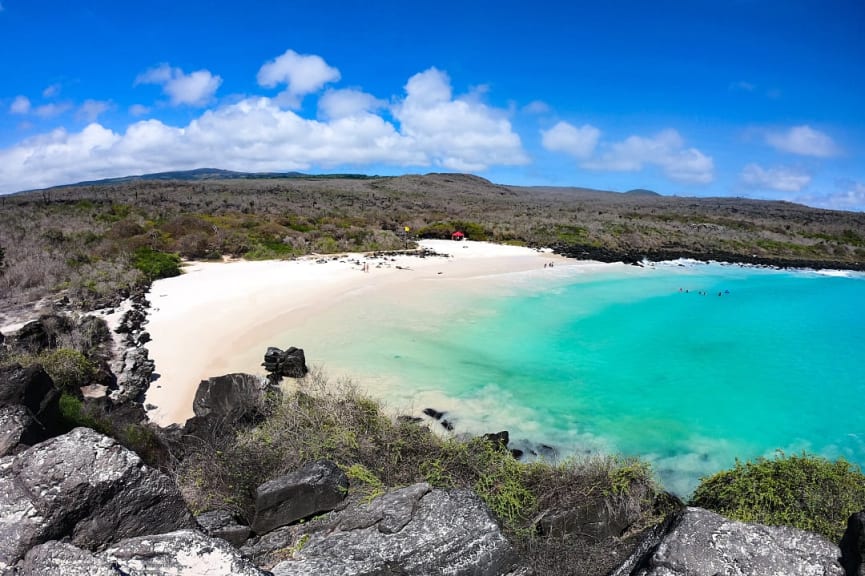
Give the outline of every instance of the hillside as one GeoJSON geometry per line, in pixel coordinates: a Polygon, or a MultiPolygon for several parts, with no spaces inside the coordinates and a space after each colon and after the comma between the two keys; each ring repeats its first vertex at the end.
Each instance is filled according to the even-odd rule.
{"type": "Polygon", "coordinates": [[[404,226],[410,226],[410,237],[447,237],[456,228],[464,230],[471,239],[554,247],[561,253],[575,257],[631,261],[687,257],[782,265],[858,269],[865,269],[865,214],[816,209],[790,203],[732,198],[683,198],[641,193],[620,193],[574,188],[505,186],[468,174],[434,174],[391,177],[259,175],[208,170],[169,173],[73,185],[0,197],[0,244],[6,260],[0,278],[0,306],[5,308],[62,292],[75,304],[86,307],[103,305],[172,270],[171,254],[194,259],[234,256],[256,259],[293,257],[304,254],[404,249],[404,226]]]}

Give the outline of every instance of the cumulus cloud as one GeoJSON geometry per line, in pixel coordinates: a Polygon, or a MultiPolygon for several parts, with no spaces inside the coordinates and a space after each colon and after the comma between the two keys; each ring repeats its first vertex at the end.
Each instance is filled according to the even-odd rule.
{"type": "Polygon", "coordinates": [[[222,82],[222,78],[218,75],[214,76],[210,71],[202,69],[186,75],[181,68],[172,67],[167,64],[163,64],[157,67],[152,68],[141,74],[136,79],[135,84],[154,84],[162,86],[163,93],[168,96],[172,105],[204,106],[211,101],[222,82]]]}
{"type": "Polygon", "coordinates": [[[781,151],[803,156],[824,157],[836,156],[840,153],[840,149],[830,136],[807,125],[801,125],[782,132],[767,132],[765,141],[771,146],[781,151]]]}
{"type": "Polygon", "coordinates": [[[449,169],[464,171],[483,171],[493,164],[515,165],[528,163],[528,159],[522,148],[520,138],[514,131],[504,112],[489,107],[477,99],[477,94],[471,94],[464,98],[453,98],[450,80],[447,74],[434,67],[411,77],[405,87],[406,97],[392,108],[392,114],[399,121],[402,133],[410,142],[413,149],[420,150],[429,157],[431,162],[449,169]]]}
{"type": "Polygon", "coordinates": [[[714,166],[713,159],[695,148],[686,148],[682,137],[675,129],[666,129],[651,137],[631,136],[622,141],[610,144],[601,155],[582,163],[583,167],[594,170],[621,171],[639,171],[648,165],[660,167],[668,178],[681,182],[699,184],[709,184],[714,178],[714,166]]]}
{"type": "Polygon", "coordinates": [[[317,92],[326,84],[338,81],[341,76],[339,70],[330,66],[320,56],[299,54],[289,49],[282,55],[264,64],[258,72],[257,79],[259,85],[268,88],[273,88],[284,84],[287,88],[276,97],[277,102],[289,108],[299,108],[301,101],[305,95],[317,92]]]}
{"type": "Polygon", "coordinates": [[[401,121],[398,125],[373,112],[376,105],[361,91],[340,91],[324,100],[327,120],[308,119],[291,110],[286,110],[269,98],[249,98],[205,112],[185,126],[174,127],[155,119],[137,121],[119,133],[94,122],[78,133],[59,130],[23,141],[0,151],[0,193],[104,177],[190,168],[207,165],[242,171],[281,171],[356,165],[385,164],[395,166],[440,166],[445,168],[479,170],[495,164],[515,164],[527,161],[518,136],[513,132],[503,112],[478,103],[468,103],[452,97],[446,75],[437,71],[426,71],[408,82],[406,95],[396,103],[394,111],[401,121]],[[437,99],[430,101],[426,92],[417,93],[422,85],[433,89],[437,99]]]}
{"type": "Polygon", "coordinates": [[[601,131],[597,128],[587,124],[580,127],[576,127],[569,123],[561,121],[548,130],[541,130],[543,147],[548,150],[567,153],[579,159],[589,158],[593,154],[601,135],[601,131]]]}
{"type": "Polygon", "coordinates": [[[97,120],[100,115],[109,110],[112,106],[110,102],[88,99],[78,108],[77,117],[91,123],[97,120]]]}
{"type": "Polygon", "coordinates": [[[383,108],[386,103],[372,95],[358,90],[350,89],[343,89],[339,90],[328,90],[320,98],[318,104],[319,113],[322,117],[331,119],[347,117],[374,111],[383,108]]]}
{"type": "Polygon", "coordinates": [[[29,99],[22,95],[18,95],[13,101],[9,109],[10,113],[23,115],[28,113],[31,108],[31,103],[29,99]]]}
{"type": "Polygon", "coordinates": [[[752,163],[745,166],[740,176],[743,183],[750,188],[769,189],[784,192],[799,192],[809,185],[812,178],[810,174],[798,169],[784,166],[768,168],[764,168],[757,164],[752,163]]]}

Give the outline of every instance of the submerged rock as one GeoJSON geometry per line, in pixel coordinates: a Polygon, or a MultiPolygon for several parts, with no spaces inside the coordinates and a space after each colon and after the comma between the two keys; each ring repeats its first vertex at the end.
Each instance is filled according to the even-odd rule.
{"type": "Polygon", "coordinates": [[[687,508],[671,516],[642,542],[635,553],[610,576],[714,576],[718,575],[765,576],[846,576],[839,562],[840,549],[821,536],[793,528],[758,525],[732,521],[712,512],[697,508],[687,508]]]}

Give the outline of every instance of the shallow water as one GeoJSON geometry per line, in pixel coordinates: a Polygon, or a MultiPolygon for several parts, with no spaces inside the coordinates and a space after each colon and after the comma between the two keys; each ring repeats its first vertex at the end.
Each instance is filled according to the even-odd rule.
{"type": "Polygon", "coordinates": [[[287,331],[284,341],[302,344],[311,362],[324,365],[329,372],[354,374],[376,395],[397,406],[419,412],[427,406],[447,410],[458,431],[477,433],[509,429],[513,444],[548,443],[565,455],[594,452],[635,454],[650,460],[667,488],[686,496],[702,476],[731,466],[735,460],[802,450],[865,464],[865,306],[865,278],[861,275],[784,272],[712,264],[665,265],[643,269],[631,267],[589,273],[564,266],[549,273],[506,277],[492,290],[439,291],[425,288],[422,298],[365,298],[363,307],[351,302],[337,303],[329,312],[315,319],[315,329],[300,327],[287,331]]]}

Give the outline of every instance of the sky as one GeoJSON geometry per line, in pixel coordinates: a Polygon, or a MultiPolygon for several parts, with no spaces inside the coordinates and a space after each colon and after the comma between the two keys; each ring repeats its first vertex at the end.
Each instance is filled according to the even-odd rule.
{"type": "Polygon", "coordinates": [[[502,184],[574,186],[620,191],[641,188],[678,196],[731,196],[787,200],[825,208],[865,211],[865,0],[670,0],[636,1],[394,0],[176,1],[0,0],[0,194],[100,178],[206,167],[253,172],[359,173],[385,175],[437,172],[469,172],[502,184]]]}

